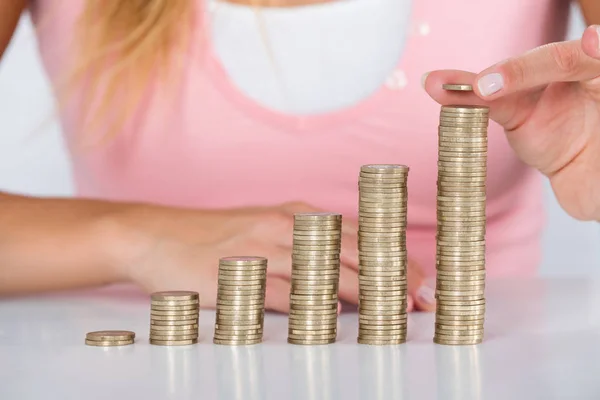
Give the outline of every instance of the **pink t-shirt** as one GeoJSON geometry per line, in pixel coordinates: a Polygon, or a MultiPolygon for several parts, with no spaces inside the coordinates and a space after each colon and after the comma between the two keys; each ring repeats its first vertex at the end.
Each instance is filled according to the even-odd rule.
{"type": "MultiPolygon", "coordinates": [[[[151,202],[168,205],[202,208],[224,208],[254,205],[274,205],[293,200],[301,200],[327,210],[341,212],[347,219],[357,219],[357,179],[360,165],[370,163],[399,163],[410,165],[409,185],[408,254],[433,275],[435,269],[436,198],[438,105],[421,89],[420,81],[422,74],[433,69],[452,68],[478,71],[491,64],[547,42],[561,40],[565,31],[569,3],[559,0],[415,0],[412,9],[411,24],[427,21],[430,34],[411,34],[396,70],[407,80],[401,85],[385,85],[358,104],[337,112],[321,115],[301,117],[274,112],[250,100],[233,85],[206,37],[205,24],[199,23],[195,28],[193,43],[185,57],[185,74],[176,100],[160,95],[147,97],[136,114],[115,141],[106,146],[85,152],[71,151],[77,195],[94,198],[151,202]]],[[[540,239],[543,226],[543,211],[541,177],[518,160],[509,146],[500,127],[492,122],[489,134],[487,265],[491,276],[535,273],[540,259],[540,239]]],[[[32,5],[42,58],[51,79],[56,82],[68,67],[68,53],[73,34],[73,24],[81,7],[81,0],[37,0],[32,5]]],[[[75,121],[80,109],[74,100],[61,114],[66,140],[73,151],[74,137],[82,134],[75,121]]],[[[203,16],[202,2],[197,1],[199,17],[203,16]]]]}

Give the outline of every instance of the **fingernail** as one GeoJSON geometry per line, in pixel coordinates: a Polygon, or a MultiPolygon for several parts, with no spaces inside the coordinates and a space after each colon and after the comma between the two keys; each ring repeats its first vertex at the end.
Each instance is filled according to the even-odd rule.
{"type": "Polygon", "coordinates": [[[342,306],[341,302],[338,302],[337,314],[340,315],[342,310],[342,306]]]}
{"type": "Polygon", "coordinates": [[[595,27],[596,32],[598,36],[598,40],[599,48],[600,50],[600,25],[599,25],[595,27]]]}
{"type": "Polygon", "coordinates": [[[501,74],[497,73],[493,73],[483,76],[478,82],[478,88],[482,95],[487,96],[494,94],[501,90],[504,86],[504,80],[501,74]]]}
{"type": "Polygon", "coordinates": [[[425,88],[425,83],[427,78],[430,73],[431,72],[428,72],[426,73],[422,76],[421,81],[422,88],[425,88]]]}
{"type": "Polygon", "coordinates": [[[426,279],[421,286],[417,291],[416,295],[419,302],[427,304],[435,304],[435,280],[431,279],[426,279]]]}

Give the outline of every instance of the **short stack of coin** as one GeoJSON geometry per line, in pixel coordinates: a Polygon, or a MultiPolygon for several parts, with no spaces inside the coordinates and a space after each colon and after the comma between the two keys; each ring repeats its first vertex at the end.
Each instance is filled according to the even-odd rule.
{"type": "Polygon", "coordinates": [[[359,178],[359,229],[358,236],[359,258],[359,324],[358,343],[373,345],[389,345],[400,344],[406,342],[407,324],[407,261],[406,238],[407,214],[407,183],[409,168],[404,165],[365,165],[361,167],[359,178]]]}
{"type": "Polygon", "coordinates": [[[215,329],[213,343],[224,345],[250,345],[262,343],[263,333],[267,266],[268,260],[263,257],[223,257],[219,261],[217,304],[215,329]]]}
{"type": "Polygon", "coordinates": [[[150,344],[167,346],[186,345],[198,343],[199,296],[198,292],[184,291],[165,291],[151,294],[151,314],[150,337],[150,344]]]}
{"type": "Polygon", "coordinates": [[[108,331],[98,331],[90,332],[86,334],[85,344],[89,346],[109,347],[129,345],[134,343],[135,333],[130,331],[106,330],[108,331]]]}
{"type": "Polygon", "coordinates": [[[294,215],[291,293],[290,294],[290,308],[288,330],[288,344],[313,345],[327,344],[335,342],[337,335],[338,288],[339,282],[342,215],[335,213],[303,213],[294,215]]]}
{"type": "MultiPolygon", "coordinates": [[[[489,120],[489,111],[488,107],[470,106],[442,106],[439,129],[438,186],[437,209],[437,283],[436,292],[437,304],[434,343],[448,345],[469,345],[481,343],[483,339],[485,310],[485,258],[487,131],[489,120]]],[[[444,90],[469,91],[473,89],[468,85],[445,85],[444,90]]]]}

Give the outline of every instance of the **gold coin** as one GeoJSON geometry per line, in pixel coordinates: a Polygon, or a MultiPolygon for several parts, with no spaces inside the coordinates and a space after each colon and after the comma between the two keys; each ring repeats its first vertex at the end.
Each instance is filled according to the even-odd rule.
{"type": "Polygon", "coordinates": [[[442,86],[444,90],[453,91],[473,91],[473,89],[472,85],[468,84],[443,84],[442,86]]]}
{"type": "Polygon", "coordinates": [[[326,345],[331,344],[335,342],[335,337],[334,339],[322,340],[316,340],[308,339],[310,340],[295,339],[287,338],[288,344],[301,345],[326,345]]]}
{"type": "Polygon", "coordinates": [[[328,221],[342,221],[342,215],[338,213],[324,212],[314,212],[312,213],[298,213],[294,214],[294,221],[309,221],[313,222],[328,221]]]}
{"type": "Polygon", "coordinates": [[[178,325],[157,325],[153,323],[150,324],[151,331],[197,331],[198,329],[198,324],[178,325]]]}
{"type": "Polygon", "coordinates": [[[199,300],[199,293],[192,291],[163,291],[159,292],[155,292],[151,294],[151,301],[178,301],[195,300],[199,300]]]}
{"type": "Polygon", "coordinates": [[[410,169],[408,166],[399,164],[367,164],[361,166],[360,171],[361,173],[384,174],[397,174],[404,175],[408,174],[410,169]]]}
{"type": "Polygon", "coordinates": [[[374,339],[366,339],[358,337],[357,342],[359,344],[366,345],[381,346],[400,345],[406,342],[406,338],[396,339],[384,339],[380,340],[374,339]]]}
{"type": "Polygon", "coordinates": [[[134,343],[134,339],[124,340],[93,340],[85,339],[85,344],[89,346],[104,347],[112,347],[130,345],[134,343]]]}
{"type": "Polygon", "coordinates": [[[198,343],[198,339],[174,340],[162,340],[154,339],[150,338],[150,344],[154,345],[169,346],[190,345],[198,343]]]}
{"type": "Polygon", "coordinates": [[[151,305],[151,309],[155,311],[188,311],[197,310],[199,309],[198,305],[184,306],[170,306],[170,307],[151,305]]]}
{"type": "Polygon", "coordinates": [[[229,325],[215,324],[215,332],[219,332],[221,334],[227,334],[227,335],[231,334],[236,335],[249,334],[247,335],[254,334],[262,334],[263,330],[262,324],[248,325],[229,325]]]}
{"type": "Polygon", "coordinates": [[[214,338],[212,343],[219,345],[228,345],[232,346],[247,345],[252,345],[259,344],[262,342],[262,338],[258,339],[238,340],[236,340],[218,339],[214,338]]]}
{"type": "Polygon", "coordinates": [[[135,338],[135,333],[131,331],[115,330],[106,330],[102,331],[97,331],[89,332],[85,335],[87,340],[101,341],[109,341],[113,340],[116,341],[131,340],[135,338]]]}
{"type": "Polygon", "coordinates": [[[198,335],[199,334],[195,333],[193,334],[189,334],[167,335],[165,334],[161,335],[151,334],[151,340],[162,340],[166,341],[177,340],[186,340],[197,339],[198,335]]]}
{"type": "Polygon", "coordinates": [[[152,318],[151,321],[151,326],[163,326],[167,327],[186,326],[196,326],[197,328],[197,321],[191,320],[159,320],[152,318]]]}
{"type": "Polygon", "coordinates": [[[267,259],[265,257],[249,256],[238,256],[234,257],[223,257],[219,259],[219,265],[234,265],[238,266],[255,265],[262,265],[267,263],[267,259]]]}
{"type": "Polygon", "coordinates": [[[182,316],[176,315],[151,315],[151,322],[156,323],[161,322],[166,324],[169,323],[181,322],[183,324],[195,323],[190,321],[198,321],[198,315],[186,315],[182,316]]]}
{"type": "Polygon", "coordinates": [[[151,305],[154,306],[161,306],[165,307],[174,306],[198,306],[199,304],[199,300],[197,299],[193,299],[191,300],[151,300],[151,305]]]}
{"type": "Polygon", "coordinates": [[[213,337],[213,341],[216,340],[223,340],[233,342],[240,342],[242,341],[253,342],[257,340],[261,340],[262,342],[263,336],[264,335],[242,335],[234,336],[236,335],[231,336],[227,335],[216,335],[216,333],[213,337]]]}
{"type": "Polygon", "coordinates": [[[188,310],[172,310],[168,311],[162,310],[157,310],[151,309],[151,313],[150,311],[151,316],[172,316],[176,317],[193,316],[198,315],[199,311],[198,309],[188,310]]]}

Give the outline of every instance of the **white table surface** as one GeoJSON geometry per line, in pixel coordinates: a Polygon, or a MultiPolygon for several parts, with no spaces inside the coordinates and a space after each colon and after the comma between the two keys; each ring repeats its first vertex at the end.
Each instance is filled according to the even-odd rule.
{"type": "Polygon", "coordinates": [[[488,307],[485,343],[479,346],[453,347],[434,345],[432,341],[434,314],[410,314],[408,343],[397,346],[376,347],[356,345],[357,319],[355,312],[340,315],[338,342],[328,346],[295,346],[286,344],[287,318],[282,315],[268,314],[265,321],[265,343],[256,346],[238,347],[212,345],[213,311],[201,310],[200,344],[183,347],[162,347],[148,345],[149,299],[139,293],[116,288],[82,292],[0,300],[0,399],[75,399],[79,400],[104,399],[237,399],[309,400],[362,399],[503,399],[600,399],[600,279],[568,279],[488,282],[488,307]],[[123,329],[136,331],[137,339],[134,345],[117,348],[96,348],[83,345],[86,332],[106,329],[123,329]]]}

